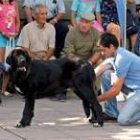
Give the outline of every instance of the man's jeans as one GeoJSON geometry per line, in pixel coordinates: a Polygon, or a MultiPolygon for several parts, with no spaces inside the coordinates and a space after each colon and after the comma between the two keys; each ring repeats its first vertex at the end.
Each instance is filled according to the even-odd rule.
{"type": "MultiPolygon", "coordinates": [[[[135,124],[139,119],[140,121],[140,93],[136,93],[133,95],[128,99],[127,100],[123,107],[121,108],[120,112],[118,111],[116,97],[108,101],[107,101],[104,103],[105,109],[106,114],[110,115],[114,117],[118,117],[118,123],[121,125],[131,125],[135,124]]],[[[106,71],[102,74],[101,81],[101,87],[102,93],[105,93],[109,88],[110,90],[111,84],[111,76],[110,76],[113,71],[112,70],[108,70],[106,71]]],[[[123,92],[127,94],[131,92],[132,94],[132,91],[124,86],[123,85],[122,90],[123,92]]]]}

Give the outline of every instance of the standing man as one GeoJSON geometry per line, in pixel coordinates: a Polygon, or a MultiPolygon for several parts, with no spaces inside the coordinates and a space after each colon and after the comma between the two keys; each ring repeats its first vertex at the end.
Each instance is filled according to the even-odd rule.
{"type": "Polygon", "coordinates": [[[113,120],[117,121],[121,125],[132,125],[136,123],[136,122],[140,120],[140,58],[134,54],[128,51],[123,48],[119,47],[119,44],[117,39],[113,34],[107,33],[105,33],[101,35],[99,42],[99,49],[101,52],[101,54],[106,60],[98,66],[95,70],[96,75],[97,77],[101,75],[101,83],[102,95],[98,96],[98,101],[105,101],[105,110],[104,117],[105,121],[108,120],[113,120]],[[119,112],[117,108],[117,104],[116,97],[120,92],[121,90],[122,92],[128,95],[130,92],[134,94],[126,101],[126,102],[119,112]]]}

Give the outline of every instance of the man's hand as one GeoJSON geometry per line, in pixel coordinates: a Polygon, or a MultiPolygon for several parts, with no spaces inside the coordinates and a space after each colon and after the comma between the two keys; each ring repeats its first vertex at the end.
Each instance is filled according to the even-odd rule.
{"type": "Polygon", "coordinates": [[[57,21],[55,18],[51,20],[50,21],[49,23],[53,25],[54,25],[58,22],[57,21]]]}
{"type": "Polygon", "coordinates": [[[107,101],[117,96],[120,92],[124,83],[124,78],[122,77],[118,78],[116,78],[113,84],[114,85],[110,87],[110,89],[101,95],[100,94],[97,98],[99,102],[103,101],[107,101]]]}
{"type": "Polygon", "coordinates": [[[89,64],[92,65],[93,65],[92,61],[88,60],[89,64]]]}

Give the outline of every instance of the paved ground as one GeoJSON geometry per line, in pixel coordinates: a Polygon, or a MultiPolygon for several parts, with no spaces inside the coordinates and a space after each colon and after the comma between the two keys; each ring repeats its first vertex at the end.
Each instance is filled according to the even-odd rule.
{"type": "Polygon", "coordinates": [[[47,99],[41,99],[36,101],[36,105],[35,116],[34,118],[31,126],[26,128],[18,129],[14,127],[15,125],[19,120],[20,119],[24,103],[20,96],[16,96],[8,98],[4,98],[3,103],[0,107],[0,140],[140,140],[140,124],[136,126],[126,127],[122,127],[117,124],[107,123],[101,128],[93,128],[91,124],[89,124],[85,118],[85,116],[82,109],[80,100],[74,97],[75,96],[70,96],[68,101],[65,103],[63,103],[51,101],[47,99]]]}

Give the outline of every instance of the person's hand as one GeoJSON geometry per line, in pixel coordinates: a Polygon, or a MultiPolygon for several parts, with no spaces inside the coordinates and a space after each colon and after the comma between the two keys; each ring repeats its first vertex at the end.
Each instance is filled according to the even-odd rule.
{"type": "Polygon", "coordinates": [[[93,64],[91,60],[88,60],[88,62],[90,65],[94,65],[93,64]]]}
{"type": "Polygon", "coordinates": [[[70,23],[68,26],[69,31],[70,30],[75,26],[72,26],[70,23]]]}
{"type": "Polygon", "coordinates": [[[2,33],[2,35],[8,39],[10,39],[10,35],[6,33],[2,33]]]}
{"type": "Polygon", "coordinates": [[[49,59],[50,58],[46,57],[42,59],[45,61],[48,61],[49,59]]]}
{"type": "Polygon", "coordinates": [[[20,34],[16,33],[10,36],[13,37],[14,37],[14,38],[18,36],[20,34]]]}
{"type": "Polygon", "coordinates": [[[53,25],[54,25],[58,22],[57,21],[55,18],[49,21],[49,23],[53,25]]]}

